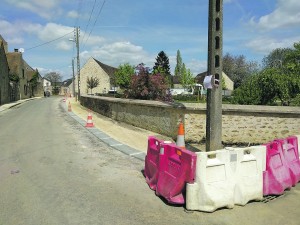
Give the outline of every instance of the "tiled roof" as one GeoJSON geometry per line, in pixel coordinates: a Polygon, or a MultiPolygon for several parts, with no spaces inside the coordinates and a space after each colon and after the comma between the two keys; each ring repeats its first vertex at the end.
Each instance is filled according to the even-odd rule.
{"type": "Polygon", "coordinates": [[[72,83],[73,79],[71,78],[69,79],[68,79],[62,82],[62,86],[67,87],[72,83]]]}
{"type": "Polygon", "coordinates": [[[107,65],[99,61],[94,58],[93,58],[99,65],[108,75],[111,79],[112,78],[114,77],[114,74],[117,70],[117,68],[107,65]]]}

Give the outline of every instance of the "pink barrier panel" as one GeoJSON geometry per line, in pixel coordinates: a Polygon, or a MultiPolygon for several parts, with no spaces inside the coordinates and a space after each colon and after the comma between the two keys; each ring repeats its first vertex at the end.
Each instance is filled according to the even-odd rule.
{"type": "Polygon", "coordinates": [[[163,142],[163,141],[156,138],[157,137],[149,136],[148,139],[148,145],[147,154],[145,158],[145,167],[144,174],[146,178],[146,181],[149,186],[152,190],[155,190],[156,188],[157,181],[158,175],[159,159],[160,149],[163,142]]]}
{"type": "Polygon", "coordinates": [[[164,155],[161,155],[161,166],[159,170],[158,180],[156,188],[156,194],[159,196],[163,196],[169,203],[178,204],[184,204],[185,202],[183,195],[183,191],[185,190],[185,183],[194,183],[195,178],[196,162],[196,154],[185,149],[180,148],[174,144],[164,144],[164,155]]]}
{"type": "Polygon", "coordinates": [[[273,142],[266,144],[266,171],[263,172],[263,195],[279,195],[283,193],[285,189],[293,187],[292,186],[292,180],[290,175],[289,168],[286,161],[282,151],[280,142],[274,141],[273,142]]]}
{"type": "Polygon", "coordinates": [[[292,179],[292,185],[295,186],[300,180],[300,165],[298,149],[298,141],[296,136],[291,136],[284,139],[275,140],[281,143],[281,148],[284,156],[287,162],[288,167],[289,167],[291,179],[292,179]]]}

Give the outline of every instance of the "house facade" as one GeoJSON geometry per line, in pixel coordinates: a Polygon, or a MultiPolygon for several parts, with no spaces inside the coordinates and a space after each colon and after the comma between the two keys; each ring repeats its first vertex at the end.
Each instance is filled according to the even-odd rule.
{"type": "MultiPolygon", "coordinates": [[[[92,93],[95,94],[100,93],[98,94],[107,93],[110,91],[115,90],[114,75],[117,69],[111,66],[105,64],[91,57],[81,69],[80,72],[80,93],[83,94],[87,94],[91,93],[91,91],[87,86],[87,79],[91,77],[95,77],[99,79],[99,84],[97,87],[93,88],[92,93]]],[[[78,76],[76,76],[75,81],[75,92],[78,93],[78,76]]]]}
{"type": "Polygon", "coordinates": [[[51,96],[52,94],[52,88],[51,81],[45,78],[42,78],[43,90],[45,92],[49,92],[50,94],[51,96]]]}
{"type": "Polygon", "coordinates": [[[10,70],[10,74],[14,75],[19,77],[18,85],[17,86],[17,90],[13,90],[17,93],[16,95],[16,99],[14,100],[26,99],[30,97],[30,93],[28,79],[28,74],[26,74],[26,64],[24,60],[23,61],[22,53],[17,50],[16,48],[14,52],[9,52],[6,54],[10,70]]]}
{"type": "Polygon", "coordinates": [[[7,44],[5,40],[0,36],[0,105],[10,102],[10,92],[9,73],[9,69],[8,62],[6,56],[6,50],[7,44]]]}
{"type": "Polygon", "coordinates": [[[71,84],[72,84],[73,79],[71,78],[69,79],[68,79],[62,82],[62,84],[60,88],[59,95],[64,95],[65,97],[65,95],[69,96],[73,96],[73,89],[71,84]]]}
{"type": "MultiPolygon", "coordinates": [[[[222,74],[222,79],[223,79],[225,84],[225,88],[222,90],[222,94],[226,96],[230,96],[232,92],[234,89],[234,83],[223,71],[222,74]]],[[[207,72],[204,72],[199,74],[195,77],[196,83],[201,84],[203,84],[204,79],[207,74],[207,72]]]]}

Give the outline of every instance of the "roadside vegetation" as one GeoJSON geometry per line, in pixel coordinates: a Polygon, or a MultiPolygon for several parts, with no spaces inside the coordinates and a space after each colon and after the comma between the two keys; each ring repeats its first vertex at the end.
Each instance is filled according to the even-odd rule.
{"type": "MultiPolygon", "coordinates": [[[[227,52],[223,57],[223,70],[234,83],[234,90],[231,96],[223,97],[223,103],[249,105],[271,105],[300,106],[300,42],[294,44],[291,48],[277,48],[264,57],[261,63],[253,61],[248,61],[244,55],[233,56],[227,52]]],[[[115,75],[115,84],[120,87],[117,93],[113,94],[114,97],[118,97],[149,100],[157,100],[171,102],[205,102],[205,94],[200,95],[200,91],[193,91],[192,94],[171,95],[170,88],[174,88],[174,81],[178,81],[184,89],[190,89],[195,87],[196,82],[194,76],[186,66],[182,59],[180,51],[177,50],[176,65],[173,76],[171,74],[168,56],[162,51],[158,53],[154,67],[149,69],[143,62],[134,67],[128,63],[120,65],[115,75]]],[[[224,80],[222,80],[222,89],[227,90],[224,80]]]]}

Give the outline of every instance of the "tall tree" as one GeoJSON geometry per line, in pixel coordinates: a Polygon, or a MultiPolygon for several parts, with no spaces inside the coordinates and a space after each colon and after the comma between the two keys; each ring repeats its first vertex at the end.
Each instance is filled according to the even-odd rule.
{"type": "Polygon", "coordinates": [[[184,89],[185,88],[189,88],[195,83],[194,80],[193,74],[191,73],[190,69],[187,69],[185,65],[185,63],[182,64],[182,65],[180,77],[180,82],[184,89]]]}
{"type": "Polygon", "coordinates": [[[177,50],[176,63],[174,74],[174,76],[179,77],[181,76],[182,68],[183,64],[181,55],[180,50],[177,50]]]}
{"type": "Polygon", "coordinates": [[[233,56],[228,53],[226,53],[223,58],[223,70],[231,79],[234,83],[234,88],[236,88],[240,86],[244,81],[246,81],[249,76],[258,71],[259,67],[258,68],[258,63],[251,61],[250,62],[246,61],[246,57],[244,55],[234,56],[233,56]]]}
{"type": "Polygon", "coordinates": [[[278,68],[282,67],[286,63],[286,59],[287,55],[288,54],[292,52],[292,49],[290,48],[276,48],[278,49],[274,49],[273,51],[263,58],[262,63],[264,68],[278,68]]]}
{"type": "Polygon", "coordinates": [[[58,94],[59,90],[58,89],[57,83],[62,81],[62,77],[59,73],[55,72],[51,72],[46,74],[45,75],[44,77],[50,81],[52,86],[53,86],[53,92],[54,94],[58,94]]]}
{"type": "Polygon", "coordinates": [[[153,68],[153,71],[160,71],[160,73],[166,77],[169,77],[171,75],[170,70],[169,58],[168,57],[165,53],[166,52],[162,51],[160,52],[159,52],[158,56],[157,56],[155,64],[153,68]]]}
{"type": "Polygon", "coordinates": [[[99,78],[91,76],[92,77],[87,77],[87,88],[90,89],[91,89],[91,95],[92,93],[92,89],[98,86],[99,84],[99,78]]]}
{"type": "Polygon", "coordinates": [[[130,63],[126,63],[124,64],[119,66],[116,72],[115,71],[116,84],[120,86],[120,87],[125,89],[129,87],[131,81],[131,77],[134,75],[135,71],[135,67],[129,64],[130,63]]]}

